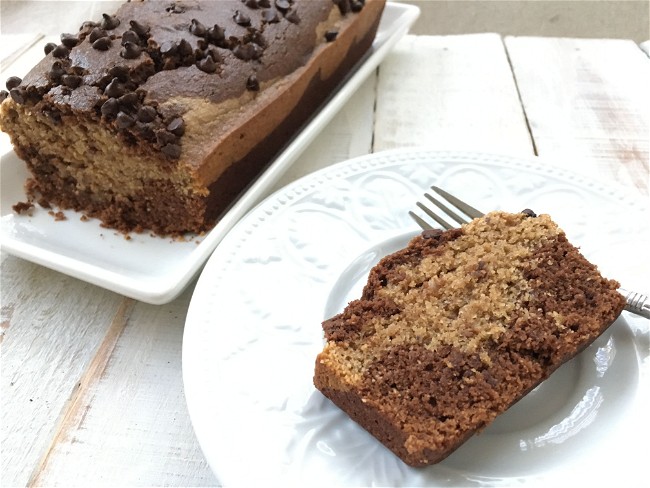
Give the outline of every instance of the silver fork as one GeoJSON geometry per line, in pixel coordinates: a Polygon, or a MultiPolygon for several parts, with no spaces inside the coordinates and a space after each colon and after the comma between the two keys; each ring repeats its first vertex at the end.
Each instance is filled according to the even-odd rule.
{"type": "MultiPolygon", "coordinates": [[[[428,193],[423,194],[427,199],[446,214],[447,218],[455,221],[457,225],[451,224],[428,206],[420,202],[415,203],[421,210],[441,227],[448,230],[468,222],[469,220],[483,216],[485,214],[454,196],[436,186],[432,186],[431,189],[446,200],[446,203],[428,193]],[[460,215],[461,211],[464,216],[460,215]],[[450,209],[450,205],[454,207],[450,209]]],[[[650,318],[650,298],[646,295],[633,291],[622,288],[617,289],[626,298],[626,305],[625,310],[635,314],[646,318],[650,318]]],[[[430,230],[434,228],[431,224],[412,211],[408,213],[420,227],[425,230],[430,230]]]]}

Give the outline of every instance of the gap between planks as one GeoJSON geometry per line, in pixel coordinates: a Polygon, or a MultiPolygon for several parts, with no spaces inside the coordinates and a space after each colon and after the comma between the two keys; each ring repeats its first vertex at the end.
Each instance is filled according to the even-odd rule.
{"type": "Polygon", "coordinates": [[[124,330],[136,300],[124,297],[113,318],[105,336],[98,348],[96,353],[79,381],[73,389],[63,408],[59,419],[55,426],[51,440],[35,467],[27,483],[28,487],[41,486],[40,478],[57,443],[67,435],[73,428],[74,419],[79,418],[83,420],[83,416],[76,415],[84,408],[84,401],[89,390],[101,377],[106,368],[115,347],[124,330]]]}

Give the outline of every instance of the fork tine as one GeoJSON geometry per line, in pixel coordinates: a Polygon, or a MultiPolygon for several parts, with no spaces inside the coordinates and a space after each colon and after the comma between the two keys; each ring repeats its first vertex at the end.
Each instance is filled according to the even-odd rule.
{"type": "Polygon", "coordinates": [[[449,230],[455,227],[451,225],[432,211],[432,210],[428,208],[420,202],[417,202],[416,205],[422,210],[430,217],[434,220],[445,229],[449,230]]]}
{"type": "Polygon", "coordinates": [[[451,203],[457,207],[461,210],[466,214],[472,218],[477,218],[483,216],[484,214],[461,200],[436,186],[430,187],[437,193],[441,195],[451,203]]]}
{"type": "Polygon", "coordinates": [[[437,199],[431,195],[425,192],[424,196],[459,224],[463,224],[468,222],[468,219],[463,218],[453,211],[447,206],[437,199]]]}
{"type": "Polygon", "coordinates": [[[432,230],[433,228],[430,224],[416,214],[412,211],[407,212],[415,222],[424,230],[432,230]]]}

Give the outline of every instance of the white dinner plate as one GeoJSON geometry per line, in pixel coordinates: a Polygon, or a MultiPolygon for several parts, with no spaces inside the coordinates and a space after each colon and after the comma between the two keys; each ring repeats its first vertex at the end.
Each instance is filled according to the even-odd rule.
{"type": "Polygon", "coordinates": [[[604,273],[633,288],[647,284],[649,236],[647,222],[648,206],[622,190],[562,170],[547,161],[473,153],[435,152],[414,149],[384,152],[353,159],[306,176],[264,200],[233,228],[210,258],[199,279],[188,311],[183,346],[183,376],[189,412],[200,444],[219,481],[227,486],[430,486],[523,485],[566,486],[636,486],[646,479],[650,420],[650,344],[648,321],[625,313],[596,342],[440,464],[424,468],[409,468],[316,390],[312,382],[315,358],[323,345],[322,320],[342,310],[348,301],[358,296],[371,266],[382,256],[403,246],[418,230],[407,214],[428,186],[435,183],[483,210],[500,209],[516,212],[528,207],[539,213],[550,213],[588,258],[597,263],[604,273]]]}
{"type": "MultiPolygon", "coordinates": [[[[210,232],[202,236],[190,235],[184,241],[144,234],[131,233],[128,237],[101,226],[98,220],[81,221],[79,212],[64,211],[66,220],[57,221],[38,205],[31,216],[14,214],[12,206],[26,199],[23,186],[28,175],[24,164],[10,148],[7,138],[2,138],[0,209],[0,244],[3,251],[145,302],[156,304],[168,303],[179,294],[197,273],[232,225],[267,194],[272,187],[350,98],[363,82],[376,68],[400,38],[404,36],[419,14],[419,9],[409,5],[387,3],[372,49],[326,104],[271,164],[268,168],[222,217],[210,232]]],[[[33,54],[35,64],[42,55],[37,49],[33,54]]]]}

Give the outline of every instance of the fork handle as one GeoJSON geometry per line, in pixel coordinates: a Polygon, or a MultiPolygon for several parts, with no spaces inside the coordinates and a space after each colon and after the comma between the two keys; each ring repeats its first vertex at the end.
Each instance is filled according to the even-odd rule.
{"type": "Polygon", "coordinates": [[[621,288],[619,288],[619,292],[625,297],[626,301],[625,310],[635,314],[646,318],[650,318],[650,298],[646,295],[621,288]]]}

